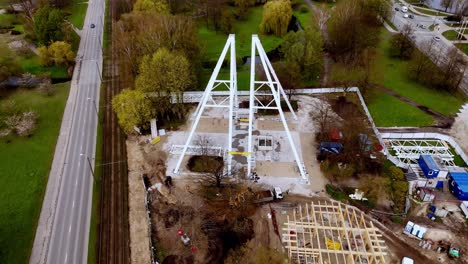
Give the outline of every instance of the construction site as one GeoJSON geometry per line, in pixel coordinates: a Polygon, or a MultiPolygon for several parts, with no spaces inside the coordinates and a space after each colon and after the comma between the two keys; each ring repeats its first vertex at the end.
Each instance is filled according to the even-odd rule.
{"type": "MultiPolygon", "coordinates": [[[[344,93],[337,92],[324,95],[297,94],[289,97],[282,87],[258,38],[254,34],[252,42],[251,79],[249,92],[237,92],[234,36],[230,35],[204,93],[184,93],[184,102],[198,104],[190,112],[185,123],[175,130],[157,129],[156,121],[152,121],[152,135],[130,136],[127,141],[129,180],[129,210],[131,259],[132,263],[145,263],[148,259],[160,263],[281,263],[372,263],[400,263],[405,256],[419,263],[438,263],[452,261],[456,263],[462,259],[432,258],[418,244],[420,240],[404,236],[401,224],[389,222],[388,218],[365,206],[364,193],[357,190],[346,199],[346,204],[329,198],[327,183],[331,180],[322,170],[319,156],[339,154],[343,146],[336,142],[317,142],[320,124],[312,114],[325,106],[332,109],[331,102],[344,93]],[[219,70],[226,59],[232,72],[229,80],[218,79],[219,70]]],[[[373,136],[371,122],[366,121],[357,137],[363,150],[360,159],[377,160],[381,158],[378,134],[373,136]]],[[[330,109],[329,118],[339,122],[347,117],[330,109]]],[[[398,148],[398,143],[391,143],[390,147],[398,148]]],[[[411,157],[413,162],[418,158],[411,157]]]]}

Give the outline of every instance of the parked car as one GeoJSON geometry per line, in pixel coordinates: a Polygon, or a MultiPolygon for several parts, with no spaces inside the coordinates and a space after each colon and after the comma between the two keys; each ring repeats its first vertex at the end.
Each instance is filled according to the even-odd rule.
{"type": "Polygon", "coordinates": [[[440,37],[436,36],[435,36],[432,38],[436,41],[440,41],[442,39],[440,37]]]}
{"type": "Polygon", "coordinates": [[[410,14],[409,17],[409,18],[414,19],[414,15],[410,14]]]}
{"type": "Polygon", "coordinates": [[[397,7],[395,7],[395,11],[399,11],[399,8],[397,7]]]}
{"type": "Polygon", "coordinates": [[[408,18],[409,16],[409,15],[405,13],[403,16],[404,18],[408,18]]]}
{"type": "Polygon", "coordinates": [[[95,28],[95,24],[91,24],[90,27],[91,28],[95,28]]]}
{"type": "Polygon", "coordinates": [[[426,26],[421,24],[419,27],[423,29],[426,29],[428,27],[426,26]]]}
{"type": "Polygon", "coordinates": [[[414,264],[414,260],[410,258],[406,257],[403,258],[401,263],[404,264],[414,264]]]}
{"type": "Polygon", "coordinates": [[[406,13],[408,11],[408,7],[407,6],[403,6],[401,9],[402,12],[406,13]]]}

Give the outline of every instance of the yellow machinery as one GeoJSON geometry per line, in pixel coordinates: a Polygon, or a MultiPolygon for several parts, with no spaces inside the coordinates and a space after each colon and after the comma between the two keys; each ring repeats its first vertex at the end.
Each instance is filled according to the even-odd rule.
{"type": "Polygon", "coordinates": [[[341,243],[336,241],[334,241],[328,238],[326,238],[326,240],[327,248],[331,250],[340,250],[341,248],[341,243]]]}

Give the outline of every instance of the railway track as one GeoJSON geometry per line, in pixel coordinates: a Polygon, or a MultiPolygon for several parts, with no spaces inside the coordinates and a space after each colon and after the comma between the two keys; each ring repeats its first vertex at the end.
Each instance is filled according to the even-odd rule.
{"type": "MultiPolygon", "coordinates": [[[[122,86],[118,74],[118,59],[112,53],[112,42],[105,52],[106,56],[104,60],[104,91],[103,102],[105,107],[101,109],[104,111],[102,160],[103,165],[102,172],[101,192],[100,203],[100,218],[98,230],[99,234],[97,263],[102,264],[125,264],[130,263],[129,230],[128,215],[128,184],[127,163],[121,161],[126,159],[126,154],[125,135],[118,125],[116,116],[110,106],[113,97],[120,92],[122,86]]],[[[108,9],[106,28],[108,39],[111,39],[114,23],[116,19],[118,0],[110,0],[108,9]]]]}

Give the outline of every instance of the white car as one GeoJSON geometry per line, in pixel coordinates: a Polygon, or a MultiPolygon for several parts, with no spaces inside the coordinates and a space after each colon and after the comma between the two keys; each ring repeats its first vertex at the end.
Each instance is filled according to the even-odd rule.
{"type": "Polygon", "coordinates": [[[406,257],[403,258],[401,263],[404,264],[414,264],[414,260],[410,258],[406,257]]]}
{"type": "Polygon", "coordinates": [[[403,16],[404,18],[408,18],[409,16],[406,12],[403,16]]]}
{"type": "Polygon", "coordinates": [[[408,7],[407,6],[403,6],[402,8],[401,6],[401,10],[404,14],[405,13],[408,11],[408,7]]]}

